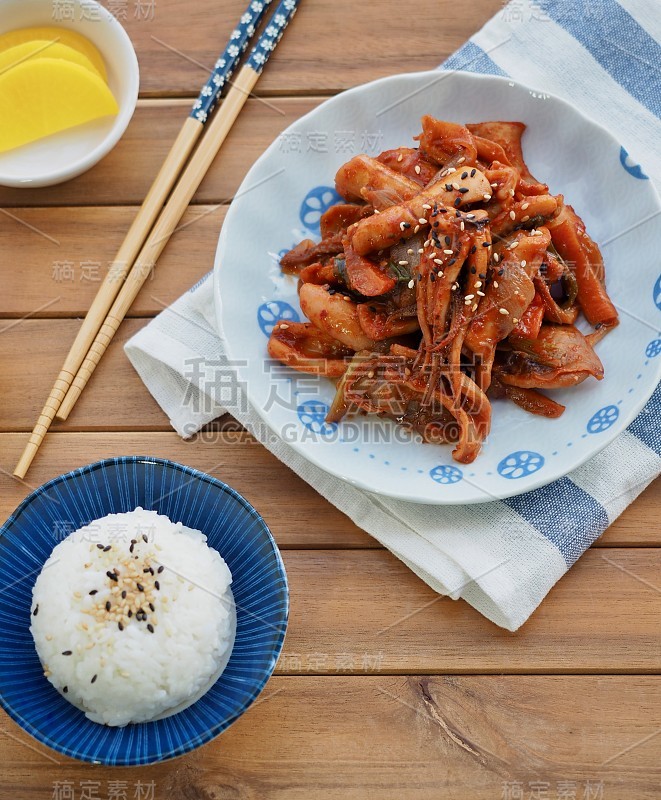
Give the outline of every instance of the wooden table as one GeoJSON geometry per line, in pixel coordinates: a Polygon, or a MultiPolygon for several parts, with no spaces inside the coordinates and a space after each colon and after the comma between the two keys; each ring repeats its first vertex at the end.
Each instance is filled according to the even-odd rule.
{"type": "Polygon", "coordinates": [[[2,257],[0,364],[4,394],[0,412],[0,517],[4,518],[32,488],[60,473],[107,456],[147,453],[186,463],[229,482],[263,513],[283,552],[291,588],[291,621],[281,661],[260,699],[226,734],[198,751],[160,766],[140,769],[97,769],[60,757],[32,741],[5,714],[0,717],[0,798],[131,798],[161,800],[365,800],[495,800],[507,798],[639,800],[661,797],[661,545],[659,485],[648,488],[555,588],[520,633],[511,634],[492,625],[464,603],[440,599],[399,562],[245,434],[212,426],[192,441],[181,441],[125,359],[121,345],[137,330],[212,267],[217,236],[230,198],[253,161],[287,125],[337,91],[385,75],[434,67],[499,10],[500,0],[454,3],[447,0],[305,0],[221,154],[197,194],[183,228],[170,243],[69,421],[54,428],[24,482],[10,474],[64,355],[114,253],[220,47],[224,44],[246,0],[157,0],[156,4],[121,0],[112,4],[133,38],[141,64],[143,95],[129,130],[114,152],[93,170],[68,184],[39,190],[0,190],[0,250],[2,257]]]}

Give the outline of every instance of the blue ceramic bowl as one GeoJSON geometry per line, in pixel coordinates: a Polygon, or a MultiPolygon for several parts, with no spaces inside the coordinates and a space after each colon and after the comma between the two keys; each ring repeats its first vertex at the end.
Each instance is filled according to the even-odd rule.
{"type": "Polygon", "coordinates": [[[121,766],[149,764],[184,754],[213,739],[239,717],[258,696],[273,671],[284,641],[288,615],[288,586],[280,553],[264,521],[243,497],[222,482],[189,467],[150,457],[123,457],[101,461],[53,479],[29,495],[6,522],[0,533],[0,702],[9,715],[32,736],[62,754],[89,762],[121,766]],[[32,585],[55,545],[69,532],[108,514],[134,510],[138,505],[205,532],[209,545],[217,549],[231,569],[237,613],[236,641],[227,667],[212,688],[192,706],[161,721],[112,728],[94,723],[63,698],[46,680],[29,631],[32,585]]]}

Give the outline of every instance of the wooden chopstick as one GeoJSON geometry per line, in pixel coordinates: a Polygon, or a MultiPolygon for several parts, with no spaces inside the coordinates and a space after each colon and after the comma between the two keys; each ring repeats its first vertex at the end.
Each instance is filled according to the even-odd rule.
{"type": "MultiPolygon", "coordinates": [[[[102,327],[105,319],[123,287],[123,279],[131,269],[169,195],[207,123],[222,91],[230,79],[258,25],[272,0],[251,0],[225,49],[217,61],[213,72],[204,86],[134,220],[118,252],[111,268],[101,286],[72,345],[15,469],[13,474],[20,478],[24,477],[55,416],[60,410],[72,383],[102,327]]],[[[61,414],[65,419],[78,396],[71,402],[67,402],[67,411],[61,414]]]]}

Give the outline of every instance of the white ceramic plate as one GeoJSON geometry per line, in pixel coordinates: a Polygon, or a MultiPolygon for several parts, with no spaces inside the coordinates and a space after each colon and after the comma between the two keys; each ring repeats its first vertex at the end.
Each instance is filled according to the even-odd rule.
{"type": "Polygon", "coordinates": [[[612,135],[566,102],[499,77],[433,71],[396,76],[360,86],[331,99],[296,122],[267,149],[248,174],[229,209],[220,237],[215,266],[216,308],[227,352],[246,388],[249,399],[271,429],[307,459],[332,474],[372,492],[421,503],[460,504],[504,498],[539,487],[570,472],[606,446],[635,418],[661,378],[661,280],[657,246],[661,238],[661,203],[649,180],[612,135]],[[466,466],[453,462],[450,447],[421,444],[397,426],[374,417],[347,419],[335,427],[322,422],[335,391],[331,380],[300,374],[272,362],[267,355],[267,339],[276,318],[303,319],[297,299],[296,279],[280,274],[278,255],[306,237],[318,237],[319,214],[338,199],[333,188],[336,169],[354,154],[410,145],[424,113],[459,122],[505,119],[525,121],[524,154],[534,176],[549,184],[551,193],[563,193],[586,222],[588,232],[601,246],[605,260],[608,292],[620,311],[621,324],[596,347],[605,367],[604,381],[589,380],[574,388],[550,393],[568,408],[560,419],[552,420],[530,415],[508,401],[493,400],[493,429],[475,463],[466,466]]]}

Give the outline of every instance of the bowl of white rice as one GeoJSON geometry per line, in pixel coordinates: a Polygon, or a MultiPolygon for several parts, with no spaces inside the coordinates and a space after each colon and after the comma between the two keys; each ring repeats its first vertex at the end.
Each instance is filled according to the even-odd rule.
{"type": "Polygon", "coordinates": [[[284,640],[288,613],[288,588],[281,557],[266,524],[248,502],[226,484],[191,468],[151,457],[123,457],[98,462],[52,480],[29,495],[0,531],[0,702],[7,713],[31,735],[60,753],[94,763],[125,766],[150,764],[189,752],[220,734],[253,703],[273,671],[284,640]]]}

